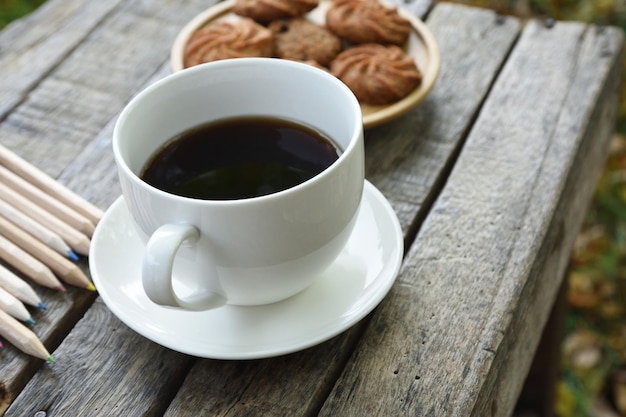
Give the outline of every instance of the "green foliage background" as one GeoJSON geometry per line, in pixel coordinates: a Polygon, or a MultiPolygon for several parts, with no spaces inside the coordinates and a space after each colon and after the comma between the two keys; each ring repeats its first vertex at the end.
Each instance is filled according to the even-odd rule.
{"type": "MultiPolygon", "coordinates": [[[[571,271],[568,277],[568,309],[566,321],[566,335],[562,348],[561,378],[558,385],[555,417],[626,417],[626,88],[622,87],[616,134],[602,178],[598,185],[594,201],[572,256],[571,271]]],[[[480,7],[493,9],[500,13],[526,18],[552,18],[558,20],[573,20],[618,26],[626,30],[626,0],[444,0],[480,7]]],[[[0,29],[13,20],[27,14],[45,2],[45,0],[0,0],[0,29]]]]}
{"type": "Polygon", "coordinates": [[[0,0],[0,29],[7,25],[10,22],[29,13],[46,1],[44,0],[0,0]]]}

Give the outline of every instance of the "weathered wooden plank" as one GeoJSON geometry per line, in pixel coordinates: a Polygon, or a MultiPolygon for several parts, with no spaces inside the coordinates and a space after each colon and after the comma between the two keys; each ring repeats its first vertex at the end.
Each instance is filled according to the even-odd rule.
{"type": "MultiPolygon", "coordinates": [[[[399,169],[405,172],[409,171],[409,160],[414,163],[411,175],[418,178],[421,171],[433,177],[430,186],[434,184],[434,172],[442,172],[456,145],[455,140],[461,140],[464,130],[469,128],[473,117],[518,33],[519,25],[514,19],[497,23],[493,12],[460,7],[442,7],[426,20],[439,41],[445,61],[440,82],[424,105],[403,119],[366,134],[366,153],[370,158],[365,175],[374,172],[383,184],[392,184],[384,181],[386,176],[396,173],[398,159],[406,157],[406,164],[399,169]],[[469,88],[449,88],[464,77],[469,68],[485,77],[469,88]],[[473,39],[465,44],[486,58],[479,60],[457,47],[460,38],[473,39]],[[427,130],[428,135],[420,136],[410,132],[427,130]],[[406,135],[400,133],[408,126],[414,126],[406,135]],[[439,150],[428,153],[421,151],[428,147],[439,150]],[[386,138],[393,138],[391,143],[381,143],[386,138]],[[400,145],[400,151],[389,149],[400,145]],[[456,124],[455,128],[448,128],[449,123],[456,124]],[[379,159],[384,166],[377,165],[379,159]]],[[[204,360],[198,361],[165,415],[169,417],[193,416],[211,413],[230,417],[252,415],[276,416],[295,415],[316,415],[323,399],[351,351],[355,338],[367,322],[363,322],[349,332],[313,349],[276,359],[259,361],[246,365],[246,375],[236,374],[241,368],[215,361],[204,360]]],[[[410,221],[409,211],[415,213],[428,193],[428,188],[410,188],[410,197],[403,198],[406,210],[406,224],[410,221]]],[[[364,413],[355,415],[377,415],[364,413]]]]}
{"type": "Polygon", "coordinates": [[[507,378],[507,374],[526,375],[541,332],[557,291],[576,234],[602,164],[613,125],[622,35],[617,29],[604,30],[578,23],[559,23],[551,29],[534,22],[528,25],[488,98],[443,189],[406,258],[399,280],[376,314],[320,415],[325,416],[386,415],[448,415],[505,416],[511,413],[524,378],[507,378]]]}
{"type": "Polygon", "coordinates": [[[166,417],[196,416],[209,414],[229,417],[262,416],[315,416],[345,362],[347,352],[351,351],[360,334],[361,326],[357,325],[340,336],[305,351],[270,359],[250,361],[230,361],[198,360],[179,392],[165,414],[166,417]]]}
{"type": "Polygon", "coordinates": [[[3,75],[0,79],[0,119],[2,119],[22,101],[34,87],[74,49],[112,9],[118,5],[119,1],[95,2],[86,2],[74,0],[66,1],[51,0],[40,6],[37,10],[27,17],[13,22],[0,33],[0,67],[3,75]]]}
{"type": "Polygon", "coordinates": [[[49,415],[92,415],[157,416],[162,414],[195,359],[161,347],[144,339],[115,318],[99,299],[79,323],[70,337],[65,340],[55,354],[57,361],[56,365],[43,367],[29,383],[21,397],[7,410],[5,416],[35,416],[40,410],[49,415]],[[146,385],[135,380],[138,375],[150,375],[154,383],[146,385]],[[67,343],[74,348],[70,350],[64,348],[67,343]],[[58,393],[51,397],[50,392],[58,393]],[[109,360],[113,355],[116,360],[109,360]]]}
{"type": "MultiPolygon", "coordinates": [[[[489,383],[477,399],[472,415],[479,416],[484,415],[486,410],[509,410],[522,387],[506,379],[507,374],[527,372],[531,364],[529,352],[534,352],[540,340],[536,328],[544,326],[561,284],[560,280],[565,274],[574,242],[583,221],[605,161],[610,139],[613,135],[620,90],[623,56],[623,32],[619,29],[588,26],[581,35],[576,53],[570,90],[563,104],[552,139],[551,148],[558,148],[546,155],[544,167],[548,167],[547,156],[553,157],[552,166],[565,162],[576,168],[570,171],[567,177],[560,177],[561,196],[554,206],[554,216],[547,231],[543,246],[539,251],[529,281],[517,298],[511,301],[508,308],[516,305],[516,314],[511,316],[506,337],[503,337],[487,379],[489,383]],[[575,145],[574,151],[567,153],[562,150],[571,147],[572,141],[575,145]],[[601,72],[605,79],[596,77],[601,72]]],[[[539,39],[547,34],[540,26],[536,33],[531,32],[528,36],[539,39]]],[[[544,187],[537,183],[536,190],[545,190],[550,187],[544,187]]],[[[564,22],[556,26],[566,26],[564,22]]]]}
{"type": "MultiPolygon", "coordinates": [[[[50,351],[54,351],[59,344],[96,298],[96,294],[88,291],[70,287],[66,293],[60,294],[48,289],[38,287],[32,284],[46,304],[49,309],[44,312],[31,308],[32,315],[36,322],[32,329],[39,337],[50,351]]],[[[50,365],[38,359],[26,355],[10,345],[6,344],[0,355],[0,416],[2,414],[35,372],[50,365]]],[[[82,261],[81,268],[85,273],[87,269],[86,262],[82,261]]]]}
{"type": "Polygon", "coordinates": [[[398,215],[403,229],[409,238],[413,236],[454,161],[466,133],[493,81],[493,74],[497,72],[514,40],[520,24],[516,19],[499,17],[492,11],[442,3],[436,7],[428,25],[434,33],[441,50],[441,72],[434,89],[424,102],[415,110],[394,122],[368,131],[366,135],[366,165],[368,179],[384,193],[398,215]]]}
{"type": "MultiPolygon", "coordinates": [[[[56,178],[63,170],[119,111],[132,95],[136,93],[164,62],[168,61],[170,48],[177,33],[190,18],[215,2],[195,0],[181,4],[163,1],[121,2],[98,20],[92,19],[92,26],[87,36],[83,35],[81,41],[65,52],[62,60],[47,70],[45,78],[39,80],[29,89],[20,88],[20,94],[24,95],[19,105],[10,112],[0,127],[0,138],[3,144],[46,172],[56,178]],[[132,32],[132,42],[127,41],[132,32]]],[[[62,27],[51,38],[59,37],[61,43],[76,30],[74,26],[62,27]]],[[[21,67],[17,68],[7,63],[1,70],[19,77],[21,67]]],[[[83,197],[89,199],[98,192],[96,187],[83,197]]],[[[59,0],[57,8],[64,9],[64,3],[59,0]]],[[[10,84],[20,84],[15,81],[10,84]]]]}
{"type": "MultiPolygon", "coordinates": [[[[88,196],[92,203],[103,208],[109,207],[121,194],[116,165],[112,153],[111,140],[115,123],[117,119],[117,115],[108,122],[91,143],[87,144],[80,154],[66,167],[58,178],[59,182],[83,196],[88,196]]],[[[165,62],[139,91],[161,78],[171,73],[169,62],[165,62]]]]}

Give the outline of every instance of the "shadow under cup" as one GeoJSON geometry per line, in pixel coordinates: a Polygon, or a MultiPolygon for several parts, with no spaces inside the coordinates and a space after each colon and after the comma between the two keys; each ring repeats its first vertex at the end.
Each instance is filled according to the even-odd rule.
{"type": "Polygon", "coordinates": [[[136,96],[121,113],[114,130],[113,148],[125,202],[144,242],[160,227],[167,224],[190,223],[201,232],[198,242],[181,244],[174,263],[173,286],[179,296],[216,292],[233,305],[258,305],[282,300],[306,288],[337,256],[347,241],[355,221],[364,185],[362,116],[359,104],[351,91],[332,75],[306,64],[271,58],[239,58],[202,64],[173,74],[157,82],[136,96]],[[340,157],[323,172],[299,185],[270,195],[240,200],[198,200],[166,193],[143,182],[139,177],[148,159],[173,137],[191,128],[211,121],[244,116],[258,116],[290,120],[312,128],[331,138],[342,151],[340,157]]]}

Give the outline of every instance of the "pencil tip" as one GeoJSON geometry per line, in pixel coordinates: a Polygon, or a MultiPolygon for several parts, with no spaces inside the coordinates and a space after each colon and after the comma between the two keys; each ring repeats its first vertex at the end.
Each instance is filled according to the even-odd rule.
{"type": "Polygon", "coordinates": [[[66,288],[62,285],[59,285],[53,288],[56,290],[62,292],[66,292],[66,288]]]}
{"type": "Polygon", "coordinates": [[[56,360],[51,356],[50,355],[47,359],[48,362],[52,364],[55,364],[56,362],[56,360]]]}
{"type": "Polygon", "coordinates": [[[73,261],[78,261],[79,259],[78,255],[73,251],[70,249],[69,251],[68,249],[67,256],[68,258],[73,261]]]}
{"type": "Polygon", "coordinates": [[[33,325],[37,324],[36,323],[36,321],[31,317],[29,317],[29,318],[25,320],[28,324],[33,325]]]}
{"type": "Polygon", "coordinates": [[[96,288],[93,283],[89,283],[85,288],[90,291],[96,292],[96,288]]]}
{"type": "Polygon", "coordinates": [[[46,306],[43,302],[39,302],[37,307],[41,310],[44,311],[48,308],[46,306]]]}

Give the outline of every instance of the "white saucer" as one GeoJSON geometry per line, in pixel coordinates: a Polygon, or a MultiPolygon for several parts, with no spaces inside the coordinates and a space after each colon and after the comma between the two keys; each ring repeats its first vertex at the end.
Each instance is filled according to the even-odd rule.
{"type": "Polygon", "coordinates": [[[200,357],[219,359],[252,359],[276,356],[302,350],[327,340],[349,328],[373,310],[388,292],[396,278],[403,257],[403,236],[397,216],[384,196],[370,183],[366,181],[355,229],[344,250],[326,272],[308,289],[284,301],[264,306],[245,307],[228,305],[204,312],[191,312],[161,307],[151,302],[144,293],[140,278],[140,268],[144,245],[135,233],[123,197],[118,198],[106,212],[100,221],[92,238],[89,260],[92,278],[102,299],[115,315],[128,326],[148,339],[176,351],[200,357]]]}

